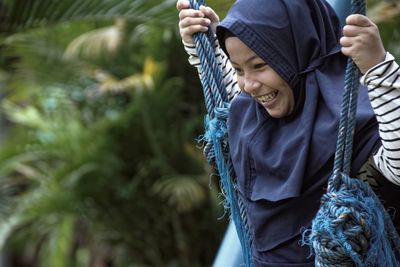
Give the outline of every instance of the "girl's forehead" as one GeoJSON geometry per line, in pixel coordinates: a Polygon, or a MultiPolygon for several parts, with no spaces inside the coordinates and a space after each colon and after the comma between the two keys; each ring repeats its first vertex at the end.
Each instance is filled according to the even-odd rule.
{"type": "Polygon", "coordinates": [[[261,60],[263,61],[259,56],[237,37],[230,37],[225,40],[225,43],[226,49],[229,54],[231,63],[235,65],[244,65],[250,63],[251,63],[257,60],[261,60]]]}

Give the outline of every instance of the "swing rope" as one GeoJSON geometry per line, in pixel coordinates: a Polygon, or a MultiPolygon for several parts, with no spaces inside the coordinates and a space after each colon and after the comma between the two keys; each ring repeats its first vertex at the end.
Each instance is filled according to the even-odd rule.
{"type": "MultiPolygon", "coordinates": [[[[241,197],[238,194],[233,167],[229,154],[229,149],[227,139],[227,122],[229,107],[229,100],[222,77],[222,68],[216,61],[215,47],[216,39],[211,29],[204,33],[196,33],[193,37],[195,43],[201,66],[201,80],[207,113],[205,120],[205,133],[201,139],[204,144],[204,153],[209,164],[217,170],[220,177],[221,188],[225,197],[224,202],[225,209],[229,211],[230,215],[234,222],[241,245],[246,266],[251,266],[251,242],[246,214],[241,197]]],[[[191,7],[198,10],[201,5],[205,5],[205,0],[189,0],[191,7]]]]}
{"type": "MultiPolygon", "coordinates": [[[[322,197],[320,208],[312,223],[312,229],[304,233],[304,242],[312,247],[315,255],[315,264],[322,267],[345,266],[379,266],[391,267],[400,266],[400,239],[389,215],[369,185],[357,179],[350,178],[351,162],[353,139],[359,82],[359,72],[353,61],[349,58],[346,70],[345,79],[345,87],[343,95],[333,172],[328,182],[327,193],[322,197]]],[[[352,0],[352,13],[365,14],[365,0],[352,0]]]]}

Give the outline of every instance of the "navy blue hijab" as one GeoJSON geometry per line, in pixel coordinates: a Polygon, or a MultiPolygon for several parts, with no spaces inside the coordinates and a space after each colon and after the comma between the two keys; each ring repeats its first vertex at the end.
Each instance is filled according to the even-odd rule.
{"type": "MultiPolygon", "coordinates": [[[[344,82],[344,75],[347,59],[341,54],[339,42],[341,30],[337,17],[331,7],[323,0],[238,0],[232,7],[225,18],[217,28],[217,35],[223,49],[227,32],[237,37],[273,68],[288,84],[294,93],[296,105],[294,113],[289,117],[277,119],[270,117],[264,108],[248,95],[243,92],[232,101],[228,123],[230,151],[239,186],[239,191],[244,197],[253,236],[253,247],[259,251],[271,250],[298,235],[303,227],[308,227],[319,206],[319,200],[323,193],[332,169],[344,82]]],[[[352,175],[355,175],[380,143],[378,135],[377,123],[367,95],[367,89],[362,87],[359,94],[352,167],[352,175]]]]}

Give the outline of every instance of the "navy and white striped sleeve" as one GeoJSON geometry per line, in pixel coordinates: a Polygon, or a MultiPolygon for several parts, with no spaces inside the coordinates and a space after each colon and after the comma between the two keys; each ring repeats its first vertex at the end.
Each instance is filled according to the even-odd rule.
{"type": "MultiPolygon", "coordinates": [[[[214,45],[215,53],[217,62],[222,68],[223,81],[225,85],[229,100],[231,101],[240,91],[239,86],[238,88],[236,73],[231,64],[229,59],[221,48],[217,39],[215,37],[214,45]]],[[[200,64],[200,60],[197,53],[195,44],[188,44],[184,42],[184,47],[189,56],[188,60],[191,65],[197,68],[200,77],[202,74],[201,66],[200,64]]]]}
{"type": "Polygon", "coordinates": [[[397,185],[400,185],[400,78],[400,71],[399,66],[395,61],[393,56],[387,52],[385,61],[373,67],[360,79],[361,83],[368,87],[368,94],[379,125],[379,134],[381,139],[382,145],[373,156],[375,165],[388,180],[397,185]]]}

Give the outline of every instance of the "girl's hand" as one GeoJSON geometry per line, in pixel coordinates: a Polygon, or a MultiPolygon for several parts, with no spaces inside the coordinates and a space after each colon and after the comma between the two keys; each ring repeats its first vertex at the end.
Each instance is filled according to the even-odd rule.
{"type": "Polygon", "coordinates": [[[342,53],[347,56],[351,57],[360,70],[363,74],[372,67],[381,62],[384,61],[386,52],[383,46],[378,28],[368,17],[354,13],[346,18],[346,24],[343,28],[343,36],[340,40],[340,44],[342,45],[342,53]]]}
{"type": "Polygon", "coordinates": [[[181,37],[184,42],[189,44],[193,44],[193,35],[198,32],[207,32],[209,25],[214,32],[219,22],[219,18],[217,14],[209,7],[201,6],[199,10],[191,9],[190,4],[188,0],[178,0],[176,6],[179,11],[179,25],[180,33],[181,37]]]}

